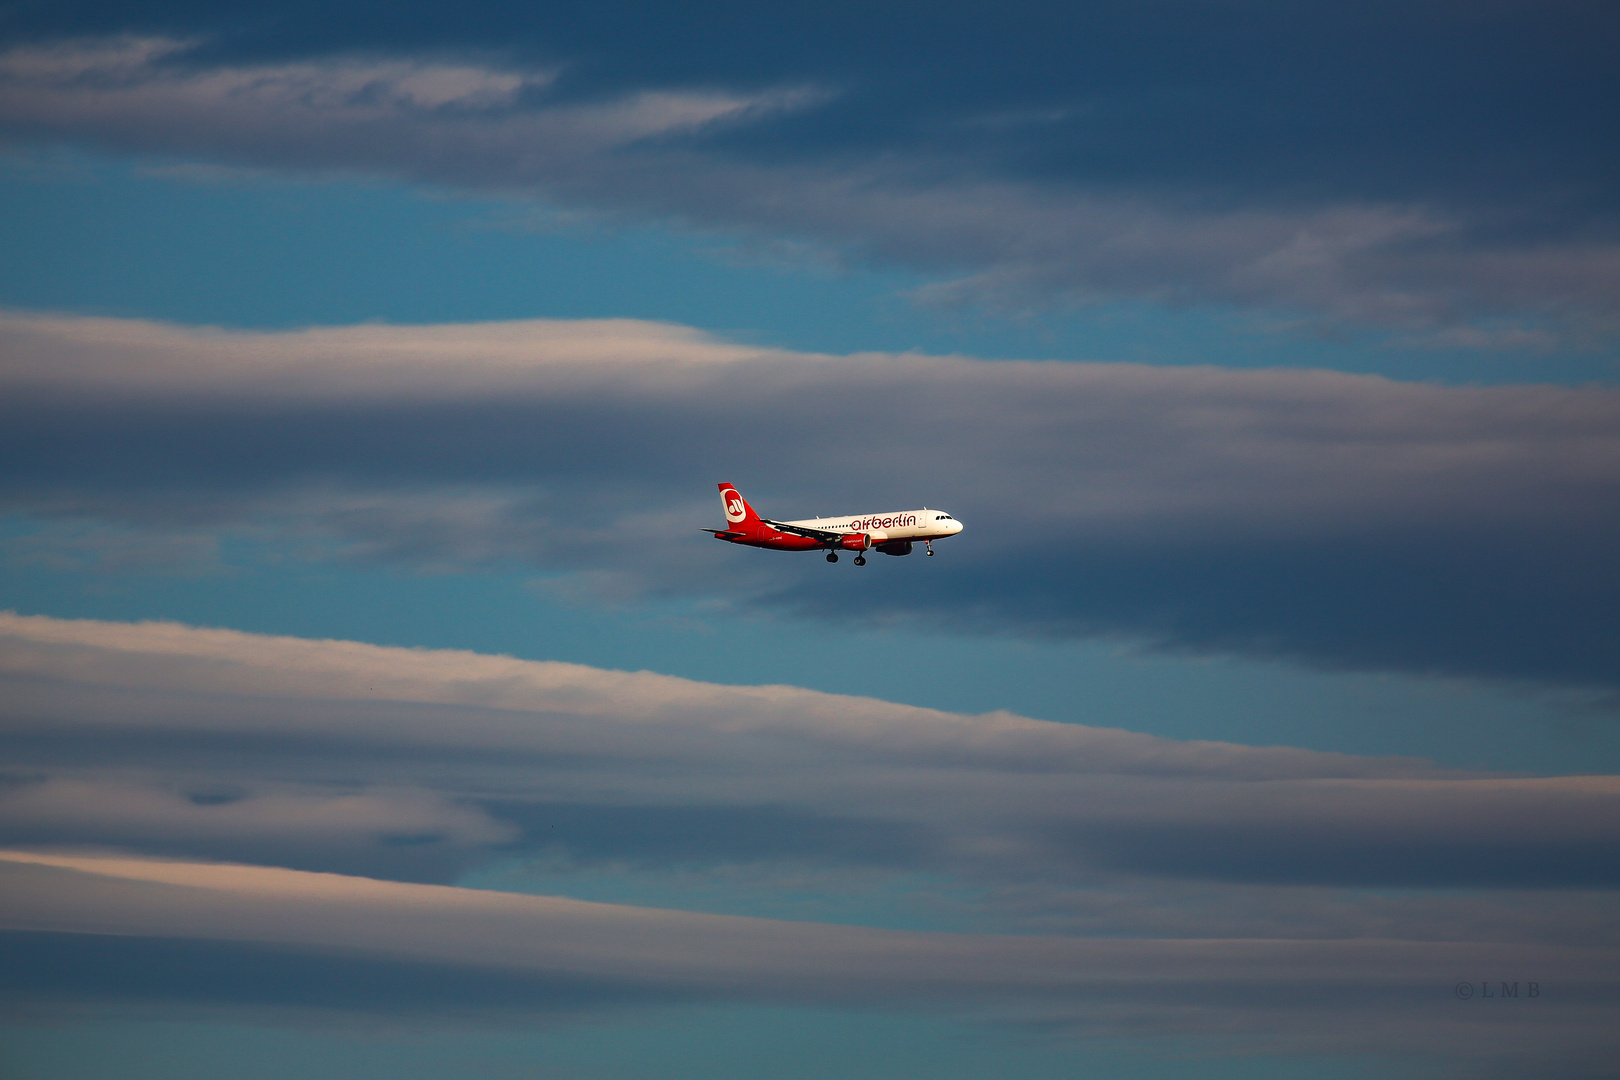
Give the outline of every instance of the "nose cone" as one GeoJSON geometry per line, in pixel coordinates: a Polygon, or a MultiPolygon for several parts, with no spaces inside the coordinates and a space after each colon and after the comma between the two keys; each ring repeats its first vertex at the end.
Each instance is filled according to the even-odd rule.
{"type": "Polygon", "coordinates": [[[963,524],[958,520],[953,519],[949,523],[951,535],[961,532],[963,528],[963,524]]]}

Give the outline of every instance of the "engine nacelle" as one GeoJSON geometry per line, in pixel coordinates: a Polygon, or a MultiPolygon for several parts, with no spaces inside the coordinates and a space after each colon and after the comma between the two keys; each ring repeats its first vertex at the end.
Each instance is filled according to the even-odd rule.
{"type": "Polygon", "coordinates": [[[860,552],[865,550],[872,546],[869,535],[864,533],[858,533],[842,537],[841,542],[842,549],[860,552]]]}
{"type": "Polygon", "coordinates": [[[897,540],[880,543],[875,545],[876,550],[891,556],[904,556],[910,554],[913,546],[911,541],[903,541],[897,540]]]}

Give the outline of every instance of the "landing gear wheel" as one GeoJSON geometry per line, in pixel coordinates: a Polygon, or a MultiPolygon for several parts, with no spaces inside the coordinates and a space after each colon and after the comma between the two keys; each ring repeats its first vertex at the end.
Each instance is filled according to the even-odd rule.
{"type": "Polygon", "coordinates": [[[837,553],[829,552],[826,556],[826,561],[830,563],[835,563],[839,562],[837,553]]]}
{"type": "Polygon", "coordinates": [[[931,547],[931,543],[925,544],[926,548],[926,555],[930,557],[934,556],[935,553],[931,547]]]}
{"type": "Polygon", "coordinates": [[[864,555],[857,555],[853,561],[856,566],[863,566],[867,563],[864,555]]]}

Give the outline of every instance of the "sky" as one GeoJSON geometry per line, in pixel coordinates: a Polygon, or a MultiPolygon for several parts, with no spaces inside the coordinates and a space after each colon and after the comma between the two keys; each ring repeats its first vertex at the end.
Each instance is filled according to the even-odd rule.
{"type": "Polygon", "coordinates": [[[643,5],[61,0],[0,5],[0,1077],[793,1077],[1612,1076],[1620,989],[1620,265],[1620,16],[1605,3],[1281,3],[643,5]],[[965,524],[936,554],[851,563],[714,543],[720,481],[777,519],[943,507],[965,524]]]}

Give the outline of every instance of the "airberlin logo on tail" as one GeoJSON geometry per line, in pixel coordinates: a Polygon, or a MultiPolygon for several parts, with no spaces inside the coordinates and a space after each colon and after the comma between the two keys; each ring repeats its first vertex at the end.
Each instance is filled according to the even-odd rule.
{"type": "Polygon", "coordinates": [[[745,504],[739,493],[734,489],[728,489],[723,494],[726,518],[732,524],[740,523],[746,519],[747,513],[745,504]]]}

